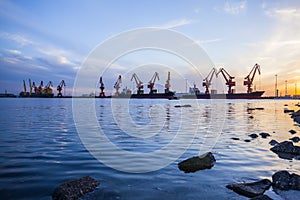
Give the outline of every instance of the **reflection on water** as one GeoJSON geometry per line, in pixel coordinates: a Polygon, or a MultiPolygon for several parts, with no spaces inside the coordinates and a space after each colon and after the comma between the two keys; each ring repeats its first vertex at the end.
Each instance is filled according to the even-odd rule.
{"type": "MultiPolygon", "coordinates": [[[[180,139],[169,153],[170,157],[178,151],[184,151],[183,155],[164,168],[153,172],[138,174],[125,173],[112,169],[101,163],[90,154],[82,144],[77,132],[72,116],[72,104],[71,99],[0,99],[1,114],[0,119],[0,159],[1,163],[0,180],[0,199],[50,199],[50,195],[55,187],[65,181],[87,175],[92,176],[101,182],[99,189],[93,194],[99,199],[107,199],[111,197],[126,199],[241,199],[239,195],[227,190],[224,185],[237,181],[248,181],[260,178],[270,178],[275,171],[287,169],[291,172],[300,174],[299,160],[293,159],[288,160],[280,158],[270,150],[269,140],[275,139],[280,142],[292,137],[288,130],[293,129],[298,132],[292,136],[300,136],[300,127],[293,122],[288,114],[283,114],[284,104],[288,104],[290,109],[296,109],[294,101],[254,100],[250,101],[240,100],[182,100],[178,101],[158,100],[95,99],[96,119],[109,140],[123,150],[130,152],[151,152],[163,148],[180,135],[180,139]],[[218,161],[212,169],[189,174],[185,174],[178,170],[177,163],[189,157],[197,155],[206,151],[212,151],[218,161]],[[266,139],[260,138],[252,139],[247,135],[262,132],[268,132],[271,136],[266,139]],[[174,108],[179,104],[189,104],[193,107],[174,108]],[[249,110],[249,108],[263,107],[264,110],[249,110]],[[194,136],[186,151],[184,147],[190,140],[194,136]],[[232,140],[233,136],[241,140],[232,140]],[[245,142],[246,139],[251,139],[251,142],[245,142]]],[[[168,157],[162,155],[155,163],[146,157],[138,163],[132,163],[130,159],[119,156],[113,158],[116,164],[140,169],[146,166],[156,166],[168,157]]],[[[100,142],[105,151],[112,154],[108,146],[100,142]]],[[[82,105],[84,108],[86,100],[82,98],[82,105]]]]}

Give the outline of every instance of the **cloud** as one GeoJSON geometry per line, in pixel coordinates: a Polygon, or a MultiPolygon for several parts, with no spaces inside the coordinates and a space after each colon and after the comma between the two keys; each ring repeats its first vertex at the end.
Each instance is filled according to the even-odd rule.
{"type": "Polygon", "coordinates": [[[5,32],[0,32],[0,37],[7,40],[10,40],[22,46],[33,45],[36,43],[31,40],[25,37],[18,34],[14,34],[5,32]]]}
{"type": "Polygon", "coordinates": [[[223,11],[229,14],[236,15],[240,13],[247,8],[247,1],[233,2],[227,2],[229,1],[225,2],[224,6],[223,7],[223,11]]]}
{"type": "Polygon", "coordinates": [[[183,18],[183,19],[174,20],[167,23],[158,27],[161,27],[159,28],[170,29],[186,25],[194,23],[193,22],[193,20],[183,18]]]}
{"type": "Polygon", "coordinates": [[[21,55],[22,54],[21,51],[12,49],[8,49],[6,50],[9,54],[16,55],[21,55]]]}

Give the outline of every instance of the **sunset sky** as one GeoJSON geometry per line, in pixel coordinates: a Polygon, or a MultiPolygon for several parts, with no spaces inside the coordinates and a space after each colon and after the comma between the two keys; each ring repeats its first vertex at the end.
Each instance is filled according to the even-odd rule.
{"type": "MultiPolygon", "coordinates": [[[[8,92],[17,94],[23,89],[22,81],[30,78],[38,84],[42,79],[46,83],[51,80],[55,88],[63,78],[66,82],[68,89],[72,88],[77,73],[83,62],[94,48],[105,40],[126,31],[144,27],[156,27],[174,30],[196,41],[206,52],[214,64],[216,68],[224,67],[230,74],[236,78],[238,92],[246,92],[246,87],[242,85],[244,77],[249,73],[256,62],[261,66],[261,76],[257,76],[255,80],[256,90],[266,90],[266,95],[274,95],[275,74],[278,74],[278,85],[279,93],[285,95],[285,81],[287,80],[288,93],[294,96],[296,83],[300,96],[300,1],[296,0],[268,1],[246,0],[238,1],[220,0],[210,1],[188,0],[187,1],[161,0],[142,1],[136,0],[101,0],[89,0],[85,1],[75,0],[52,1],[48,0],[20,0],[16,1],[0,0],[0,93],[8,92]]],[[[107,91],[113,90],[113,84],[117,78],[117,72],[114,76],[105,77],[107,91]]],[[[179,83],[173,83],[174,89],[178,92],[185,92],[185,84],[179,83]]],[[[126,73],[126,66],[119,62],[119,74],[126,73]]],[[[198,80],[189,80],[189,76],[187,76],[188,81],[201,86],[203,77],[198,80]]],[[[161,75],[161,84],[165,83],[166,75],[161,75]]],[[[206,77],[210,70],[205,70],[200,72],[206,77]]],[[[147,76],[150,79],[154,71],[149,71],[147,76]]],[[[181,65],[173,64],[175,69],[181,65]]],[[[128,57],[134,60],[134,56],[128,57]]],[[[145,84],[150,80],[144,80],[145,84]]]]}

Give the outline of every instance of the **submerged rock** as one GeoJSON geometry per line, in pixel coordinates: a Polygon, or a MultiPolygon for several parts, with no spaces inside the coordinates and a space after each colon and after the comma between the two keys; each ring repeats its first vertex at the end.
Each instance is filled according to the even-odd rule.
{"type": "Polygon", "coordinates": [[[284,171],[279,171],[274,174],[273,173],[272,179],[273,183],[272,183],[274,187],[275,187],[282,190],[300,190],[300,176],[296,174],[291,174],[287,171],[283,170],[284,171]]]}
{"type": "Polygon", "coordinates": [[[243,195],[250,198],[262,195],[271,185],[272,184],[270,180],[266,179],[264,179],[259,181],[246,183],[236,183],[227,185],[226,187],[241,195],[243,195]]]}
{"type": "Polygon", "coordinates": [[[288,141],[284,141],[284,142],[279,143],[270,149],[271,150],[276,153],[286,153],[296,155],[300,155],[300,147],[296,146],[294,146],[292,142],[288,141]]]}
{"type": "Polygon", "coordinates": [[[258,110],[264,110],[264,108],[260,107],[258,107],[254,109],[258,110]]]}
{"type": "Polygon", "coordinates": [[[250,119],[251,119],[255,118],[252,116],[247,117],[250,119]]]}
{"type": "Polygon", "coordinates": [[[259,134],[262,138],[266,138],[270,136],[270,134],[268,133],[263,132],[259,134]]]}
{"type": "Polygon", "coordinates": [[[236,137],[233,137],[230,139],[235,140],[240,140],[240,139],[236,137]]]}
{"type": "Polygon", "coordinates": [[[176,108],[185,107],[193,107],[191,105],[187,104],[185,105],[177,105],[173,106],[176,108]]]}
{"type": "Polygon", "coordinates": [[[279,143],[275,140],[273,139],[268,143],[273,146],[279,143]]]}
{"type": "Polygon", "coordinates": [[[247,139],[243,140],[246,142],[251,142],[251,140],[247,139]]]}
{"type": "Polygon", "coordinates": [[[196,156],[183,161],[178,164],[178,168],[186,173],[195,172],[199,170],[208,169],[212,168],[214,165],[216,161],[211,151],[200,156],[196,156]]]}
{"type": "Polygon", "coordinates": [[[72,180],[62,184],[55,189],[52,194],[52,198],[55,200],[61,200],[78,199],[85,194],[89,192],[92,192],[100,183],[96,180],[88,176],[85,176],[81,178],[80,179],[72,180]]]}
{"type": "Polygon", "coordinates": [[[295,137],[288,139],[291,140],[296,143],[300,141],[300,138],[298,137],[295,137]]]}
{"type": "Polygon", "coordinates": [[[292,134],[295,134],[297,132],[294,130],[290,130],[288,131],[292,134]]]}
{"type": "Polygon", "coordinates": [[[258,135],[254,133],[249,135],[248,136],[252,138],[253,138],[253,139],[258,137],[258,135]]]}

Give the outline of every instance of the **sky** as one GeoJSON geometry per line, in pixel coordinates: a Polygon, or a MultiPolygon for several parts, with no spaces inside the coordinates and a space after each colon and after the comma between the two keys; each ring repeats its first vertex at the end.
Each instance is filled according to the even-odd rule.
{"type": "MultiPolygon", "coordinates": [[[[8,92],[18,94],[23,88],[23,80],[30,79],[38,84],[42,80],[46,83],[51,80],[55,89],[62,79],[66,81],[67,92],[71,92],[78,73],[91,53],[104,42],[124,32],[141,28],[152,27],[172,30],[189,38],[197,43],[206,53],[214,66],[199,66],[200,77],[191,72],[183,73],[184,61],[161,52],[146,50],[125,55],[115,61],[111,70],[102,74],[105,84],[107,93],[113,93],[113,85],[119,74],[125,75],[122,87],[134,88],[134,84],[129,80],[136,71],[146,85],[156,70],[160,71],[160,78],[157,87],[163,89],[167,75],[167,70],[172,70],[171,86],[178,92],[185,92],[186,88],[184,80],[191,86],[194,82],[203,92],[202,81],[207,75],[212,67],[219,68],[223,67],[231,75],[235,77],[237,92],[245,92],[247,87],[243,86],[243,78],[248,75],[255,63],[261,65],[261,75],[255,77],[254,84],[256,90],[265,90],[265,95],[274,95],[275,87],[275,77],[277,73],[279,94],[285,95],[285,88],[287,84],[288,95],[300,94],[300,1],[296,0],[269,1],[265,0],[238,0],[234,1],[224,0],[201,1],[197,0],[178,1],[174,0],[154,0],[150,1],[128,0],[58,0],[54,1],[48,0],[0,0],[0,93],[8,92]]],[[[223,79],[221,81],[224,88],[219,90],[227,91],[223,79]]],[[[94,73],[101,75],[100,70],[95,69],[94,73]]],[[[218,87],[217,78],[212,87],[218,87]]],[[[89,89],[81,93],[96,92],[89,89]]]]}

